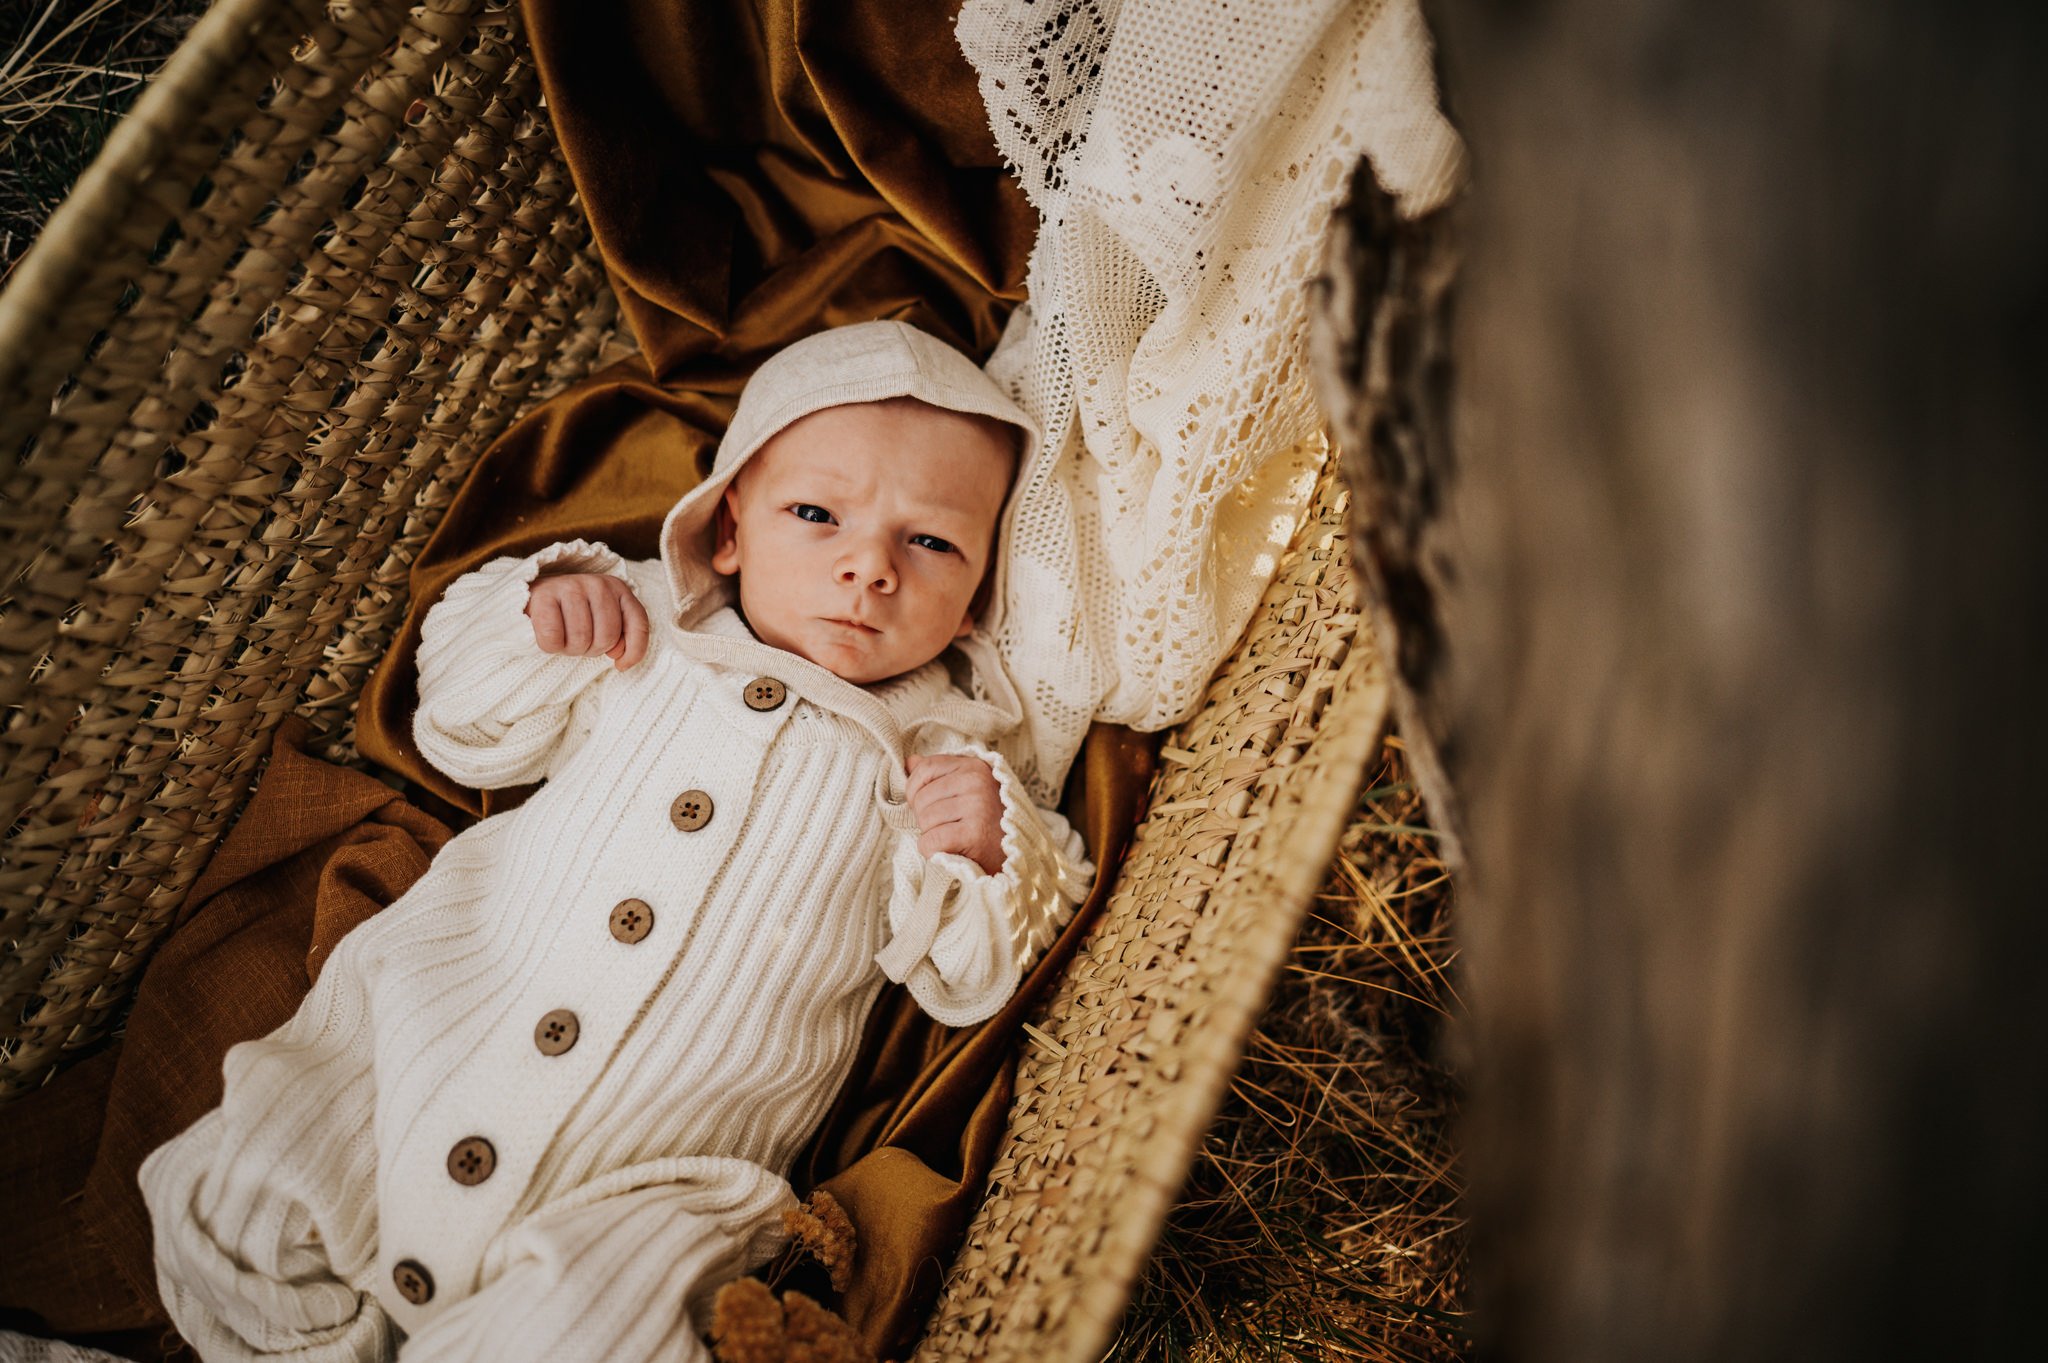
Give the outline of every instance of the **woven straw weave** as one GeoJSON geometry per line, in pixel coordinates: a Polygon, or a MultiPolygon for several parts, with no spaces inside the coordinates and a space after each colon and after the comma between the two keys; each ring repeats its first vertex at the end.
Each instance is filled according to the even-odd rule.
{"type": "MultiPolygon", "coordinates": [[[[510,1],[218,0],[111,141],[0,296],[0,781],[7,828],[0,877],[0,1097],[34,1085],[118,1022],[146,957],[245,799],[277,720],[294,711],[313,720],[326,756],[349,761],[352,704],[405,608],[406,569],[480,451],[519,413],[588,371],[613,339],[616,310],[539,102],[536,78],[510,1]]],[[[1099,1354],[1330,856],[1386,714],[1386,689],[1351,598],[1341,488],[1325,473],[1308,523],[1198,714],[1169,740],[1152,802],[1106,913],[1033,1025],[1006,1145],[920,1357],[1081,1361],[1099,1354]]]]}
{"type": "Polygon", "coordinates": [[[326,755],[344,757],[352,700],[404,609],[407,567],[479,451],[519,412],[589,369],[616,313],[544,115],[534,68],[506,0],[428,0],[422,5],[221,0],[206,15],[45,230],[0,301],[0,827],[0,1096],[34,1085],[118,1020],[137,971],[250,787],[271,728],[296,709],[327,733],[326,755]]]}
{"type": "Polygon", "coordinates": [[[1352,811],[1364,762],[1381,741],[1391,700],[1385,674],[1359,615],[1346,544],[1348,499],[1334,473],[1324,473],[1305,525],[1197,713],[1167,740],[1150,804],[1102,917],[1033,1022],[1004,1141],[985,1201],[949,1274],[917,1362],[1088,1363],[1101,1355],[1253,1025],[1352,811]]]}

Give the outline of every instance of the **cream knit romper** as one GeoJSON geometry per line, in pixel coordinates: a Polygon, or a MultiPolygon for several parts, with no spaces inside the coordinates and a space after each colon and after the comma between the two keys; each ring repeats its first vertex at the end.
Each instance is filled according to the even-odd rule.
{"type": "Polygon", "coordinates": [[[848,1074],[865,1016],[886,978],[900,980],[938,1021],[962,1026],[995,1013],[1087,885],[1085,852],[1064,818],[1035,806],[1006,762],[985,745],[1001,716],[955,689],[942,662],[867,688],[755,640],[729,608],[687,631],[653,609],[648,655],[623,673],[608,658],[542,654],[523,611],[530,583],[543,572],[604,571],[626,578],[644,602],[665,600],[665,569],[581,540],[490,562],[456,581],[423,622],[416,736],[424,756],[457,780],[481,789],[547,779],[532,799],[455,837],[407,894],[342,940],[295,1017],[227,1054],[224,1102],[148,1159],[140,1176],[154,1222],[160,1290],[178,1328],[205,1358],[575,1360],[694,1359],[708,1293],[774,1253],[791,1195],[783,1176],[848,1074]],[[921,857],[901,792],[904,755],[971,750],[991,760],[1002,788],[1004,867],[993,877],[960,856],[921,857]]]}

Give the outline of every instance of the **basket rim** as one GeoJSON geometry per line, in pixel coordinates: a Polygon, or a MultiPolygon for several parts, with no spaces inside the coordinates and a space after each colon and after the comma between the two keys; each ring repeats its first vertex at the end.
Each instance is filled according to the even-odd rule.
{"type": "Polygon", "coordinates": [[[124,217],[168,147],[176,144],[212,90],[246,56],[266,18],[290,0],[216,0],[201,16],[125,114],[116,121],[102,149],[57,206],[0,289],[0,393],[11,391],[19,382],[30,354],[91,264],[90,245],[105,240],[111,226],[124,217]]]}

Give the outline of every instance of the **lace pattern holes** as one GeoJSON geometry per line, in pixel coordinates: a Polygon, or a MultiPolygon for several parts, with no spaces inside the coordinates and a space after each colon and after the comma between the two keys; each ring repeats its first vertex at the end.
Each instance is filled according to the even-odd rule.
{"type": "Polygon", "coordinates": [[[1092,719],[1163,729],[1184,716],[1250,616],[1301,516],[1327,448],[1306,362],[1307,300],[1331,214],[1362,155],[1410,215],[1442,203],[1461,176],[1461,144],[1437,108],[1429,44],[1415,0],[1239,0],[1194,8],[1162,0],[968,0],[955,31],[976,73],[998,147],[1043,218],[1026,285],[1030,303],[1014,313],[988,369],[1042,428],[1045,460],[1018,491],[998,648],[1026,707],[1026,725],[1000,745],[1036,799],[1051,803],[1092,719]]]}

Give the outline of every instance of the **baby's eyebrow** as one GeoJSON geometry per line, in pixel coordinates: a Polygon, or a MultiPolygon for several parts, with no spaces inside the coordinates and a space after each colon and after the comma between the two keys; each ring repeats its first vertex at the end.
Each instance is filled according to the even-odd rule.
{"type": "Polygon", "coordinates": [[[942,503],[933,503],[911,509],[905,518],[915,526],[932,525],[933,529],[918,529],[915,533],[937,533],[943,538],[956,539],[978,527],[982,519],[979,511],[973,508],[942,503]]]}
{"type": "Polygon", "coordinates": [[[778,481],[778,486],[786,491],[819,490],[834,494],[844,492],[850,487],[848,480],[835,470],[807,470],[802,473],[786,475],[778,481]]]}

